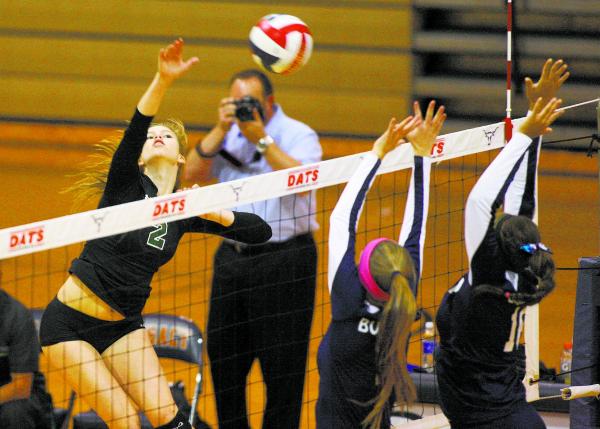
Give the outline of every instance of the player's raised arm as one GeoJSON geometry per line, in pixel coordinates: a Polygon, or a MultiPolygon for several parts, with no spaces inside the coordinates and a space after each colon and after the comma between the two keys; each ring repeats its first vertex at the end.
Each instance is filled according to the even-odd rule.
{"type": "MultiPolygon", "coordinates": [[[[408,250],[412,257],[417,271],[417,278],[413,292],[416,297],[416,289],[422,269],[422,257],[425,240],[429,201],[429,190],[431,163],[429,156],[431,150],[446,118],[444,105],[435,112],[435,102],[433,99],[429,104],[425,117],[418,126],[409,133],[407,137],[413,147],[414,157],[414,165],[411,175],[411,179],[403,221],[398,243],[408,250]]],[[[419,104],[415,102],[413,106],[415,117],[420,119],[422,115],[419,104]]]]}
{"type": "Polygon", "coordinates": [[[399,122],[393,117],[390,121],[386,130],[374,143],[371,151],[366,154],[358,168],[347,184],[330,216],[328,285],[331,290],[335,274],[345,254],[350,253],[354,256],[356,233],[356,228],[366,195],[372,184],[374,178],[384,156],[399,145],[408,132],[418,124],[420,119],[410,116],[399,122]]]}

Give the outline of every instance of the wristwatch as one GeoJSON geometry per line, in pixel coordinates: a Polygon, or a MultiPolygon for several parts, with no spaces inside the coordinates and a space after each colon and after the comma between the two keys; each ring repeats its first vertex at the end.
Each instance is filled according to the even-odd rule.
{"type": "Polygon", "coordinates": [[[269,146],[275,143],[274,139],[271,136],[267,135],[266,136],[260,139],[259,140],[256,146],[257,151],[261,154],[264,154],[267,150],[269,146]]]}

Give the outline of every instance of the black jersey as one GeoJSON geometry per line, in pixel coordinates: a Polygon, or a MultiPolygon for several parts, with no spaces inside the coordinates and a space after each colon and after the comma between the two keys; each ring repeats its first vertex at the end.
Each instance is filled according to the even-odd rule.
{"type": "MultiPolygon", "coordinates": [[[[318,350],[318,365],[320,377],[319,396],[316,408],[317,429],[362,428],[362,422],[373,407],[368,403],[378,395],[375,347],[381,309],[368,303],[366,299],[366,293],[359,279],[355,258],[356,227],[366,194],[381,163],[375,155],[369,152],[346,186],[330,218],[328,282],[331,295],[332,320],[318,350]]],[[[430,165],[429,158],[416,157],[399,241],[411,254],[418,274],[420,271],[428,204],[430,165]]],[[[381,428],[390,428],[389,410],[386,411],[381,428]]]]}
{"type": "MultiPolygon", "coordinates": [[[[228,227],[197,217],[170,222],[121,234],[88,241],[79,257],[73,261],[69,271],[82,280],[84,284],[114,309],[127,316],[140,314],[151,291],[150,283],[155,272],[172,258],[183,234],[187,232],[201,232],[215,234],[246,243],[263,243],[271,237],[271,229],[260,217],[247,213],[234,212],[235,222],[228,227]]],[[[105,189],[99,204],[99,208],[107,207],[157,196],[157,188],[147,175],[142,174],[138,166],[138,162],[152,118],[143,115],[136,110],[119,146],[114,154],[108,175],[105,189]]]]}
{"type": "Polygon", "coordinates": [[[529,137],[517,132],[513,138],[484,172],[468,197],[465,212],[465,241],[471,269],[445,294],[437,314],[437,325],[441,340],[436,359],[436,369],[442,407],[453,426],[472,425],[502,418],[515,410],[525,402],[525,389],[522,383],[525,372],[525,353],[519,342],[525,315],[525,307],[511,304],[508,300],[485,296],[473,296],[474,286],[481,284],[493,285],[508,292],[519,290],[519,274],[509,271],[501,252],[494,227],[495,211],[503,204],[504,213],[534,218],[536,199],[536,177],[540,140],[531,141],[529,137]]]}

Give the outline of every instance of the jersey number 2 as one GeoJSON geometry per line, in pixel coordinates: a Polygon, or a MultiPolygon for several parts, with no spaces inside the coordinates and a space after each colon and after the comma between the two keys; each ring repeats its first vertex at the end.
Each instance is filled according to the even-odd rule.
{"type": "Polygon", "coordinates": [[[155,248],[159,250],[163,250],[166,241],[164,237],[167,233],[167,223],[162,223],[164,224],[155,225],[155,230],[150,232],[148,236],[147,243],[150,246],[155,248]]]}

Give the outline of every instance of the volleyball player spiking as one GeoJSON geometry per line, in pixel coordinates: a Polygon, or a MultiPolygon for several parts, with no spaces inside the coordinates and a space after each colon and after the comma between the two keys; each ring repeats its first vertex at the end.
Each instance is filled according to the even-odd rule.
{"type": "MultiPolygon", "coordinates": [[[[144,328],[141,313],[151,290],[150,283],[155,272],[171,259],[183,234],[187,232],[202,232],[224,236],[239,241],[254,243],[264,242],[271,237],[271,228],[256,215],[224,211],[167,223],[87,242],[80,256],[72,262],[69,276],[45,311],[41,323],[40,334],[43,351],[53,367],[62,371],[68,383],[88,405],[92,407],[111,429],[140,429],[137,411],[143,411],[155,428],[192,428],[183,414],[177,409],[148,333],[144,328]]],[[[92,171],[73,187],[86,195],[98,188],[102,194],[98,207],[106,207],[171,193],[177,188],[180,168],[184,162],[185,144],[187,140],[183,126],[179,121],[170,120],[157,124],[150,124],[169,86],[197,62],[197,58],[183,59],[183,40],[179,39],[160,51],[158,58],[158,70],[152,82],[139,101],[130,123],[114,153],[105,145],[105,152],[111,159],[97,164],[100,170],[92,171]]]]}
{"type": "Polygon", "coordinates": [[[534,407],[526,402],[525,389],[522,383],[525,367],[524,350],[519,344],[526,306],[538,303],[554,289],[554,265],[549,248],[542,243],[538,227],[532,220],[536,209],[537,167],[542,135],[550,131],[549,127],[563,112],[557,110],[562,101],[553,97],[569,75],[566,63],[549,59],[545,63],[538,83],[526,78],[526,89],[530,112],[513,137],[483,173],[469,195],[465,210],[465,243],[469,261],[469,271],[445,294],[437,314],[437,324],[441,341],[435,364],[442,408],[453,428],[519,428],[536,429],[546,427],[534,407]],[[503,215],[495,214],[502,204],[503,215]]]}
{"type": "Polygon", "coordinates": [[[415,390],[406,368],[406,352],[410,326],[415,319],[417,286],[421,270],[428,205],[430,166],[429,153],[445,119],[444,107],[440,107],[434,115],[435,105],[433,100],[428,107],[425,118],[422,118],[418,103],[414,104],[414,117],[409,117],[398,123],[394,118],[390,121],[387,131],[374,143],[372,151],[365,154],[361,164],[346,186],[330,218],[328,283],[331,295],[332,317],[331,323],[319,347],[318,362],[320,381],[316,415],[318,429],[361,428],[381,429],[390,427],[390,398],[394,392],[398,403],[406,403],[414,400],[415,390]],[[359,266],[355,264],[356,227],[366,194],[385,155],[402,143],[404,138],[409,140],[414,150],[414,163],[399,243],[383,238],[370,241],[361,254],[359,266]]]}

